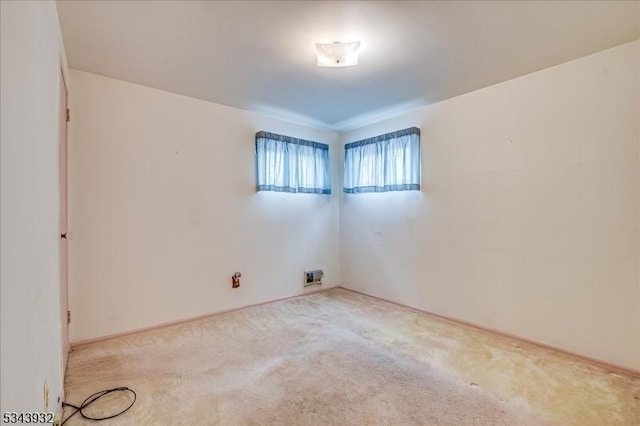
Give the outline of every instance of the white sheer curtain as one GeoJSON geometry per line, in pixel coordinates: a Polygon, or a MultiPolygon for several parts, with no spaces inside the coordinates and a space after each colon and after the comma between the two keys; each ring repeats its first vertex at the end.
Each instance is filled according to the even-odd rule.
{"type": "Polygon", "coordinates": [[[261,131],[256,134],[257,174],[257,191],[270,191],[300,193],[330,194],[329,151],[329,145],[261,131]]]}
{"type": "Polygon", "coordinates": [[[412,190],[420,190],[420,129],[414,127],[350,143],[345,145],[344,176],[344,193],[380,192],[412,190]]]}

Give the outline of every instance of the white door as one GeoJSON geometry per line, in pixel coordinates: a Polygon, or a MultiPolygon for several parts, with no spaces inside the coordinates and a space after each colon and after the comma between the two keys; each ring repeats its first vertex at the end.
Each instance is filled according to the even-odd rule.
{"type": "Polygon", "coordinates": [[[68,242],[67,238],[68,226],[68,208],[67,185],[67,154],[68,150],[67,135],[68,114],[67,105],[67,90],[62,70],[60,70],[59,127],[59,201],[60,208],[59,223],[60,240],[59,247],[60,275],[60,304],[61,338],[63,345],[62,364],[63,372],[66,371],[67,358],[70,346],[68,328],[69,323],[68,310],[68,242]]]}

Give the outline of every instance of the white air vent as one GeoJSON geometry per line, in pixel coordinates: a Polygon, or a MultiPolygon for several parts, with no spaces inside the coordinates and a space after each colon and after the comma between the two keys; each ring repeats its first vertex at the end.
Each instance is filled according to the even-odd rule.
{"type": "Polygon", "coordinates": [[[304,276],[304,286],[319,285],[323,284],[322,283],[322,278],[324,274],[322,270],[313,270],[311,271],[305,271],[304,276]]]}

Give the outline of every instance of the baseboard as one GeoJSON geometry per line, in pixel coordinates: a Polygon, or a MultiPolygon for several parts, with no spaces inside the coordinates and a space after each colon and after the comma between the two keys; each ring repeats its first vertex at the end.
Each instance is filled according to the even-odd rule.
{"type": "Polygon", "coordinates": [[[640,378],[640,371],[576,353],[542,342],[483,326],[463,320],[435,313],[419,308],[394,301],[339,285],[304,291],[304,293],[295,295],[278,298],[254,304],[245,305],[235,308],[211,313],[189,318],[173,321],[113,334],[71,343],[71,349],[86,345],[163,328],[226,314],[244,309],[302,297],[312,294],[326,291],[337,288],[341,289],[389,303],[434,317],[442,320],[472,328],[550,350],[581,361],[614,371],[640,378]]]}
{"type": "Polygon", "coordinates": [[[426,310],[387,299],[339,285],[338,288],[369,297],[418,312],[446,321],[459,325],[465,326],[525,343],[536,346],[559,353],[565,356],[595,365],[599,367],[640,378],[640,371],[618,365],[605,361],[572,352],[552,345],[505,332],[455,318],[434,313],[426,310]]]}
{"type": "Polygon", "coordinates": [[[236,308],[214,312],[198,316],[158,324],[151,326],[138,328],[119,333],[116,333],[89,339],[81,340],[70,344],[71,350],[82,346],[104,341],[145,332],[186,323],[199,320],[213,317],[249,308],[306,296],[312,294],[326,291],[337,288],[339,286],[330,286],[328,287],[309,289],[308,286],[304,293],[273,299],[258,303],[245,305],[236,308]]]}

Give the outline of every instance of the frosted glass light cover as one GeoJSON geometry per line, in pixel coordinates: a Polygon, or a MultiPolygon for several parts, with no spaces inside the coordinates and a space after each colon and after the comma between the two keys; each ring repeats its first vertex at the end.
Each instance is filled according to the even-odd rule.
{"type": "Polygon", "coordinates": [[[317,59],[317,65],[321,67],[339,67],[354,66],[358,64],[358,60],[360,48],[360,41],[343,43],[342,42],[326,43],[316,43],[317,59]]]}

